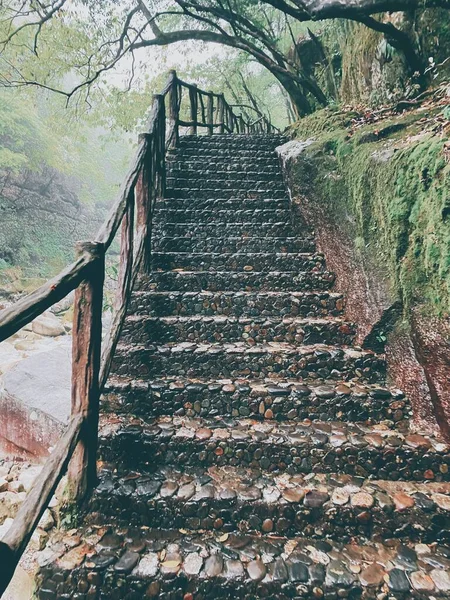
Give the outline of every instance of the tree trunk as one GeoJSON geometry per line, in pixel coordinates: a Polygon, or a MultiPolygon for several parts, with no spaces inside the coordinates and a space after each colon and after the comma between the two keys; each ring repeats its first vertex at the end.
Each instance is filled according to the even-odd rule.
{"type": "Polygon", "coordinates": [[[296,117],[300,117],[311,113],[312,109],[308,100],[298,84],[289,77],[278,73],[273,73],[290,97],[296,117]]]}

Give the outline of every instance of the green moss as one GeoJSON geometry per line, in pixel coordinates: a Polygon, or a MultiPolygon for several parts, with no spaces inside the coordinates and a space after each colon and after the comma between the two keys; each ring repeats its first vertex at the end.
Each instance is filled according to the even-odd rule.
{"type": "Polygon", "coordinates": [[[331,213],[345,228],[350,238],[354,240],[355,251],[365,255],[366,262],[384,274],[393,294],[402,298],[406,309],[415,301],[423,302],[432,314],[446,314],[450,308],[450,252],[449,199],[450,165],[446,163],[443,152],[444,138],[432,133],[410,140],[420,129],[419,118],[423,117],[423,112],[391,119],[384,122],[361,127],[354,133],[348,126],[348,118],[341,113],[331,114],[327,111],[297,126],[295,130],[298,137],[304,138],[314,136],[316,141],[308,150],[318,169],[315,185],[331,213]],[[380,138],[376,137],[383,131],[387,133],[380,138]]]}

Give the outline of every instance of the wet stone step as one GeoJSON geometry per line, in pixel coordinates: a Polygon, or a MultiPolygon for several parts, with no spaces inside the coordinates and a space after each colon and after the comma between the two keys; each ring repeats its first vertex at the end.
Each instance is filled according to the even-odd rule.
{"type": "Polygon", "coordinates": [[[242,166],[232,170],[223,166],[212,168],[210,164],[204,165],[203,168],[187,169],[185,167],[175,168],[172,165],[167,174],[168,181],[170,185],[173,180],[183,185],[182,181],[185,180],[190,182],[203,180],[219,182],[231,182],[238,183],[257,182],[272,183],[277,182],[283,185],[283,179],[281,167],[275,163],[274,165],[263,169],[252,168],[242,169],[242,166]]]}
{"type": "Polygon", "coordinates": [[[195,190],[205,191],[220,190],[224,192],[234,191],[236,195],[244,195],[248,192],[264,193],[266,198],[268,193],[272,193],[274,197],[278,197],[282,194],[286,194],[285,184],[280,181],[266,181],[261,178],[257,180],[247,179],[243,181],[228,179],[227,180],[208,178],[209,179],[201,178],[196,179],[190,178],[183,179],[167,177],[167,189],[172,191],[181,190],[195,190]]]}
{"type": "Polygon", "coordinates": [[[234,140],[230,142],[230,140],[221,140],[215,136],[213,141],[208,143],[202,141],[192,140],[180,140],[179,147],[168,153],[172,155],[184,155],[194,153],[206,153],[208,152],[217,156],[221,154],[231,154],[235,155],[246,154],[253,154],[257,156],[276,156],[276,148],[286,142],[280,139],[264,140],[234,140]]]}
{"type": "Polygon", "coordinates": [[[189,148],[196,149],[223,149],[231,151],[239,151],[247,149],[264,152],[269,151],[273,152],[277,146],[286,142],[289,139],[285,137],[264,137],[260,135],[239,135],[225,136],[216,134],[213,136],[182,136],[176,149],[170,152],[175,152],[184,151],[189,148]]]}
{"type": "Polygon", "coordinates": [[[40,567],[37,577],[38,600],[80,599],[80,593],[87,598],[110,598],[116,600],[146,598],[169,598],[173,600],[211,599],[226,600],[232,598],[277,600],[322,598],[335,600],[341,598],[373,600],[377,599],[404,600],[447,597],[450,590],[448,546],[405,543],[395,542],[389,546],[374,542],[359,545],[297,537],[293,539],[276,535],[261,537],[244,534],[228,534],[163,531],[141,528],[98,528],[93,526],[51,540],[52,559],[40,567]]]}
{"type": "Polygon", "coordinates": [[[257,165],[254,161],[244,162],[235,161],[234,163],[222,161],[214,163],[211,161],[205,164],[183,161],[174,161],[168,164],[167,172],[169,177],[180,178],[197,178],[202,177],[214,180],[224,180],[229,179],[240,180],[269,181],[274,180],[283,181],[282,172],[280,165],[268,160],[265,165],[257,165]]]}
{"type": "Polygon", "coordinates": [[[213,136],[202,136],[188,135],[180,136],[179,146],[182,148],[188,146],[200,147],[205,146],[217,147],[223,145],[228,148],[239,147],[247,147],[264,148],[266,145],[271,147],[277,144],[286,143],[290,137],[279,133],[259,133],[257,134],[216,134],[213,136]]]}
{"type": "MultiPolygon", "coordinates": [[[[417,543],[450,543],[450,483],[411,483],[370,480],[349,475],[272,475],[256,470],[237,467],[211,467],[205,471],[196,468],[186,471],[168,469],[148,475],[135,472],[119,474],[114,465],[109,465],[101,472],[99,485],[90,504],[89,522],[100,525],[111,520],[119,525],[150,526],[154,523],[165,529],[210,530],[220,532],[256,533],[338,540],[344,543],[354,543],[356,537],[361,543],[398,540],[417,543]]],[[[410,563],[416,562],[412,553],[410,563]]]]}
{"type": "Polygon", "coordinates": [[[198,224],[215,223],[236,223],[269,224],[267,223],[276,224],[284,223],[286,226],[290,225],[290,213],[285,209],[255,209],[243,208],[238,210],[222,209],[205,210],[194,208],[192,203],[190,209],[159,209],[157,204],[154,215],[155,223],[194,223],[198,224]]]}
{"type": "Polygon", "coordinates": [[[384,426],[371,426],[349,423],[295,422],[277,423],[269,421],[258,422],[252,419],[188,419],[184,417],[164,417],[141,424],[134,418],[114,416],[111,420],[106,414],[100,432],[99,460],[122,465],[124,470],[131,469],[150,473],[166,466],[186,467],[235,466],[255,468],[272,473],[304,474],[317,473],[338,473],[382,480],[449,481],[450,447],[432,436],[406,435],[384,426]]]}
{"type": "Polygon", "coordinates": [[[216,141],[212,144],[181,143],[178,148],[173,151],[169,152],[169,156],[176,156],[209,155],[216,159],[223,156],[272,157],[277,160],[276,148],[284,142],[272,141],[268,143],[242,143],[230,144],[227,142],[216,141]]]}
{"type": "Polygon", "coordinates": [[[236,190],[241,193],[247,190],[259,190],[266,191],[287,192],[280,173],[277,175],[260,173],[253,176],[248,176],[240,178],[234,175],[202,177],[200,173],[185,177],[173,177],[169,175],[166,177],[167,188],[172,189],[186,189],[190,188],[197,189],[213,189],[236,190]]]}
{"type": "Polygon", "coordinates": [[[356,378],[361,381],[378,382],[384,380],[385,362],[383,358],[372,353],[326,346],[305,345],[299,346],[281,343],[258,344],[252,347],[245,343],[225,344],[200,344],[184,342],[179,344],[169,344],[161,346],[118,346],[113,362],[112,373],[121,376],[144,378],[167,376],[237,378],[295,377],[301,380],[310,378],[339,380],[356,378]]]}
{"type": "Polygon", "coordinates": [[[164,272],[153,272],[151,276],[151,282],[144,284],[144,289],[164,291],[186,291],[190,292],[207,291],[268,291],[304,291],[313,290],[317,292],[328,290],[334,283],[335,275],[328,271],[310,271],[297,273],[289,272],[250,272],[244,271],[238,272],[224,271],[220,272],[208,271],[166,271],[164,272]]]}
{"type": "Polygon", "coordinates": [[[226,162],[240,160],[244,162],[256,160],[256,159],[267,160],[274,164],[279,160],[275,150],[268,149],[259,151],[256,149],[241,149],[219,148],[215,149],[211,148],[183,148],[169,155],[169,160],[202,162],[204,164],[208,164],[210,160],[222,161],[226,162]]]}
{"type": "MultiPolygon", "coordinates": [[[[209,316],[216,315],[268,317],[274,315],[292,317],[301,316],[306,317],[337,316],[342,313],[344,304],[342,294],[323,292],[223,292],[156,292],[136,291],[132,295],[128,313],[153,316],[190,315],[195,314],[209,316]]],[[[151,285],[148,280],[143,278],[140,283],[141,289],[151,285]]]]}
{"type": "MultiPolygon", "coordinates": [[[[155,251],[178,252],[209,252],[234,253],[245,252],[254,253],[269,252],[278,253],[282,252],[291,253],[306,253],[315,252],[316,247],[314,241],[295,237],[221,237],[179,237],[159,236],[156,231],[153,240],[153,247],[155,251]]],[[[221,233],[227,233],[227,229],[225,231],[221,233]]]]}
{"type": "Polygon", "coordinates": [[[354,422],[369,424],[384,423],[403,432],[408,430],[412,410],[409,402],[400,391],[374,385],[365,386],[357,384],[340,382],[321,384],[310,382],[301,383],[296,380],[212,380],[172,378],[150,381],[116,378],[110,380],[102,402],[103,410],[145,417],[157,417],[167,415],[194,417],[249,417],[260,420],[300,420],[354,422]]]}
{"type": "Polygon", "coordinates": [[[234,140],[230,142],[230,140],[222,140],[214,136],[211,142],[206,142],[194,140],[180,140],[179,146],[171,153],[176,154],[186,154],[193,151],[202,152],[210,152],[239,154],[244,153],[255,153],[259,156],[272,155],[276,156],[276,148],[286,142],[280,139],[262,140],[234,140]]]}
{"type": "Polygon", "coordinates": [[[217,173],[221,176],[225,174],[233,175],[236,174],[240,175],[249,173],[252,177],[258,174],[266,175],[271,174],[277,175],[281,173],[280,165],[277,158],[272,156],[264,158],[255,158],[247,159],[241,156],[228,156],[217,160],[211,156],[206,162],[204,159],[192,157],[173,157],[166,161],[167,172],[173,176],[188,175],[198,173],[206,177],[213,176],[217,173]]]}
{"type": "Polygon", "coordinates": [[[286,272],[317,271],[324,269],[325,261],[322,254],[304,253],[233,253],[229,254],[219,253],[213,253],[153,252],[151,256],[151,269],[156,270],[170,270],[174,269],[224,271],[273,271],[277,270],[286,272]]]}
{"type": "MultiPolygon", "coordinates": [[[[273,168],[280,168],[280,162],[277,149],[278,145],[273,148],[264,148],[262,152],[254,154],[255,148],[218,148],[219,154],[214,156],[212,152],[209,160],[201,165],[202,168],[216,167],[220,170],[226,169],[231,162],[238,169],[240,164],[247,164],[255,169],[259,169],[260,165],[267,165],[273,168]],[[251,153],[251,157],[246,163],[243,157],[244,153],[251,153]],[[227,151],[228,157],[222,156],[227,151]]],[[[189,148],[187,153],[185,148],[179,147],[168,152],[166,158],[169,166],[175,162],[179,161],[184,162],[194,162],[196,165],[195,157],[191,158],[193,148],[189,148]]],[[[211,151],[212,149],[198,146],[197,148],[200,153],[211,151]]]]}
{"type": "Polygon", "coordinates": [[[246,199],[236,198],[206,198],[200,199],[186,198],[168,199],[158,200],[156,205],[158,210],[165,210],[169,209],[184,210],[192,209],[194,204],[197,210],[234,210],[241,210],[245,207],[248,210],[262,210],[267,209],[274,210],[281,209],[285,211],[290,211],[290,204],[287,197],[279,199],[254,199],[248,198],[246,199]]]}
{"type": "MultiPolygon", "coordinates": [[[[179,223],[168,222],[162,219],[155,221],[154,237],[156,240],[163,235],[177,238],[186,236],[202,238],[210,238],[212,237],[217,239],[234,237],[277,238],[285,239],[294,236],[294,232],[297,233],[286,217],[282,222],[268,223],[239,222],[231,221],[214,221],[206,223],[196,222],[183,222],[179,223]]],[[[311,243],[313,237],[303,232],[298,232],[300,235],[311,243]]]]}
{"type": "Polygon", "coordinates": [[[227,189],[222,185],[216,184],[216,186],[207,187],[183,187],[171,188],[167,187],[165,195],[166,199],[191,197],[196,199],[221,198],[233,198],[240,197],[242,200],[251,199],[261,200],[266,199],[283,199],[287,198],[287,193],[284,187],[278,191],[269,189],[264,185],[260,188],[254,186],[244,189],[240,187],[227,189]]]}
{"type": "Polygon", "coordinates": [[[239,317],[194,315],[194,316],[145,317],[137,316],[128,317],[124,325],[121,338],[121,344],[163,344],[187,341],[202,343],[228,342],[242,342],[252,345],[269,342],[284,342],[296,344],[314,344],[349,345],[353,342],[356,331],[354,325],[338,319],[309,320],[285,317],[239,317]]]}

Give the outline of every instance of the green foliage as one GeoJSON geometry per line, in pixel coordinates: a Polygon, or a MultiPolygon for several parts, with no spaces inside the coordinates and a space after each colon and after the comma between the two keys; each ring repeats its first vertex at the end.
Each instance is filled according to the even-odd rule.
{"type": "Polygon", "coordinates": [[[50,133],[41,122],[37,113],[33,111],[33,106],[18,94],[11,90],[3,90],[0,95],[0,169],[16,172],[24,168],[35,170],[44,162],[53,166],[58,162],[52,137],[50,133]]]}
{"type": "MultiPolygon", "coordinates": [[[[0,258],[5,269],[20,265],[27,276],[52,276],[73,258],[73,241],[81,236],[88,238],[94,234],[116,196],[126,171],[133,148],[124,130],[134,131],[137,123],[135,104],[132,97],[129,103],[130,111],[122,119],[121,106],[114,88],[93,91],[88,103],[80,100],[67,104],[66,98],[38,87],[0,88],[0,207],[3,212],[3,218],[0,224],[0,258]],[[66,202],[73,204],[71,210],[79,213],[79,223],[67,218],[66,202]],[[61,187],[61,193],[54,187],[51,196],[46,195],[54,178],[61,187]],[[15,186],[13,194],[4,189],[5,183],[15,186]],[[26,187],[31,172],[33,184],[32,190],[26,187]],[[49,212],[49,201],[54,201],[54,215],[49,212]],[[40,180],[42,189],[41,197],[36,186],[40,180]],[[80,201],[85,207],[77,206],[80,201]]],[[[79,31],[77,25],[55,21],[39,41],[39,57],[30,58],[20,45],[9,46],[2,57],[30,72],[44,76],[45,68],[49,77],[74,79],[73,62],[86,49],[86,35],[78,37],[79,31]],[[67,43],[67,51],[62,55],[53,50],[50,43],[56,36],[67,43]]],[[[24,30],[19,42],[31,45],[31,39],[29,30],[24,30]]],[[[9,62],[3,59],[2,67],[9,62]]]]}

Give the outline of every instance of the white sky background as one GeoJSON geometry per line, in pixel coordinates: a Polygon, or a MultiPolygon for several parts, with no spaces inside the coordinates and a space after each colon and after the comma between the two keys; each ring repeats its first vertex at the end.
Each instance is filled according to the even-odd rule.
{"type": "MultiPolygon", "coordinates": [[[[204,64],[212,57],[225,57],[231,50],[219,44],[188,41],[173,44],[163,47],[156,46],[141,49],[135,53],[136,62],[135,66],[136,76],[135,86],[139,84],[139,80],[146,75],[151,78],[167,72],[171,69],[181,69],[204,64]]],[[[132,56],[126,55],[114,69],[105,74],[105,79],[119,87],[126,86],[131,73],[132,56]]],[[[88,17],[88,10],[73,0],[67,4],[70,9],[81,15],[88,17]]],[[[129,2],[119,0],[117,6],[121,8],[129,6],[129,2]]],[[[147,5],[151,11],[155,10],[153,0],[147,0],[147,5]]]]}
{"type": "MultiPolygon", "coordinates": [[[[218,44],[198,42],[181,42],[164,47],[158,47],[144,48],[136,53],[136,80],[147,75],[152,78],[163,73],[168,73],[170,69],[178,69],[182,70],[188,67],[196,66],[199,67],[204,64],[212,57],[219,57],[225,58],[228,49],[218,44]]],[[[114,71],[109,73],[109,80],[116,85],[120,86],[125,84],[131,72],[131,56],[125,56],[114,71]]]]}

